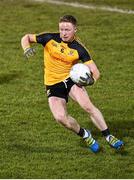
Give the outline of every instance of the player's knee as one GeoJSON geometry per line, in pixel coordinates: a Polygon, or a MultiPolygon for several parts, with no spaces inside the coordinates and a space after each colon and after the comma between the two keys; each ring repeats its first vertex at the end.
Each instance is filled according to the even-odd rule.
{"type": "Polygon", "coordinates": [[[60,114],[62,113],[58,114],[55,116],[55,118],[56,122],[61,124],[65,127],[69,129],[71,129],[71,127],[72,127],[70,123],[67,119],[66,115],[64,114],[60,114]]]}
{"type": "Polygon", "coordinates": [[[66,118],[65,114],[63,113],[64,114],[60,113],[58,113],[54,116],[55,118],[55,120],[59,123],[63,124],[66,118]]]}

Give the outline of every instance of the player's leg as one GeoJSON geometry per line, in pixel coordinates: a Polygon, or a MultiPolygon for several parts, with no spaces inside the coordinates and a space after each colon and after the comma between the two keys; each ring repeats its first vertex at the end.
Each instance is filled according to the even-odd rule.
{"type": "Polygon", "coordinates": [[[79,87],[76,85],[74,85],[71,89],[70,94],[69,94],[73,100],[74,100],[79,103],[80,106],[87,112],[88,112],[92,120],[96,127],[102,131],[108,128],[102,114],[98,109],[98,108],[95,107],[89,98],[89,97],[84,87],[79,87]]]}
{"type": "Polygon", "coordinates": [[[106,123],[102,114],[99,109],[94,106],[89,97],[87,93],[87,92],[84,87],[79,87],[76,85],[74,85],[71,89],[69,94],[73,100],[74,100],[79,103],[80,106],[90,115],[91,119],[98,129],[101,130],[102,134],[104,135],[106,139],[109,143],[110,145],[116,149],[119,149],[123,144],[123,142],[119,140],[110,134],[110,132],[106,123]]]}
{"type": "Polygon", "coordinates": [[[69,129],[76,133],[78,133],[80,128],[80,126],[74,118],[68,115],[66,107],[66,100],[62,98],[52,96],[51,98],[50,96],[48,100],[50,109],[56,121],[64,126],[69,129]]]}
{"type": "Polygon", "coordinates": [[[84,137],[85,140],[88,145],[88,146],[93,152],[97,152],[99,150],[99,146],[96,141],[92,138],[91,133],[87,131],[83,128],[81,128],[77,121],[72,117],[69,115],[68,115],[66,107],[66,103],[65,99],[57,97],[52,96],[51,98],[50,96],[48,100],[50,109],[56,121],[61,124],[65,127],[74,132],[78,135],[82,137],[84,137]],[[88,140],[87,138],[88,136],[88,140]]]}

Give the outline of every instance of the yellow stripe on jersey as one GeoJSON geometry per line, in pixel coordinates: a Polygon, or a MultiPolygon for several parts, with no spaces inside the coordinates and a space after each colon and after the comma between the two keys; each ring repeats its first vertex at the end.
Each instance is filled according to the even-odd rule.
{"type": "Polygon", "coordinates": [[[34,42],[36,43],[37,42],[36,39],[36,34],[34,34],[34,42]]]}
{"type": "Polygon", "coordinates": [[[84,62],[84,64],[90,64],[94,62],[93,60],[89,60],[89,61],[84,62]]]}

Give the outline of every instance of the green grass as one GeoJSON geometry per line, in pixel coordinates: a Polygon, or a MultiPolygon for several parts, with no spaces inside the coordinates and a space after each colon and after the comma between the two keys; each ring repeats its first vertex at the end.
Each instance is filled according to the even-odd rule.
{"type": "MultiPolygon", "coordinates": [[[[45,178],[61,178],[66,179],[70,178],[75,179],[106,178],[123,179],[134,178],[134,129],[133,125],[134,119],[134,87],[133,78],[134,36],[134,22],[133,24],[134,15],[130,15],[92,10],[77,9],[65,6],[53,6],[49,4],[34,3],[26,1],[16,0],[12,1],[8,0],[2,0],[0,3],[0,61],[1,66],[0,75],[0,178],[45,178]],[[24,59],[22,50],[20,44],[21,37],[27,33],[37,33],[45,31],[57,31],[57,23],[60,16],[67,13],[75,15],[79,21],[79,30],[78,34],[81,40],[83,40],[90,51],[93,58],[101,71],[101,79],[92,87],[88,87],[87,89],[94,103],[103,113],[112,133],[117,136],[123,139],[125,143],[125,148],[123,152],[116,152],[108,146],[101,134],[93,125],[86,114],[72,100],[68,105],[68,110],[71,115],[76,118],[82,126],[91,129],[94,136],[99,142],[101,146],[101,151],[96,155],[87,150],[79,138],[56,123],[53,118],[49,110],[46,96],[44,92],[43,79],[43,51],[40,45],[35,46],[36,51],[36,55],[28,61],[24,59]]],[[[122,7],[120,1],[113,0],[109,1],[93,1],[96,3],[105,4],[110,3],[111,6],[117,6],[121,8],[129,8],[134,7],[134,2],[129,0],[123,1],[126,4],[122,7]]],[[[87,3],[92,1],[82,1],[87,3]]]]}

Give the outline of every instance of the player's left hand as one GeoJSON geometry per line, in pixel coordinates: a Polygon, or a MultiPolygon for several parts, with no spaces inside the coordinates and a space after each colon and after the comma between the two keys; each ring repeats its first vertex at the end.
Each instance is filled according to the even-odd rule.
{"type": "Polygon", "coordinates": [[[34,56],[35,52],[35,49],[34,49],[30,47],[26,48],[24,51],[24,55],[27,59],[32,56],[34,56]]]}

